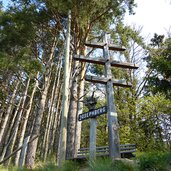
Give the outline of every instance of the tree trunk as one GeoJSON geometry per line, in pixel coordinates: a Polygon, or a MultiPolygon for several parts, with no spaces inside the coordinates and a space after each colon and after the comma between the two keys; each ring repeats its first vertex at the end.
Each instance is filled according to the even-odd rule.
{"type": "MultiPolygon", "coordinates": [[[[24,138],[25,133],[28,120],[32,107],[32,106],[34,95],[38,86],[38,79],[37,78],[36,80],[34,87],[32,91],[32,94],[31,94],[28,108],[26,112],[24,122],[22,126],[20,137],[18,141],[18,143],[17,147],[18,147],[22,146],[24,138]]],[[[18,165],[20,154],[22,152],[18,151],[15,157],[15,165],[18,165]]],[[[38,72],[37,77],[38,78],[39,73],[38,72]]]]}
{"type": "Polygon", "coordinates": [[[55,134],[57,127],[59,112],[59,106],[61,99],[62,84],[60,84],[61,72],[61,66],[60,68],[62,60],[60,57],[60,59],[58,69],[59,69],[58,71],[57,80],[55,94],[53,106],[52,113],[53,111],[54,119],[52,125],[52,135],[50,147],[51,152],[53,152],[53,150],[52,150],[55,138],[55,134]]]}
{"type": "Polygon", "coordinates": [[[66,155],[67,159],[73,158],[75,153],[75,137],[76,121],[77,105],[78,94],[77,87],[78,68],[79,64],[76,60],[74,63],[74,70],[73,72],[75,73],[75,77],[73,79],[71,90],[71,92],[70,105],[68,114],[67,131],[68,129],[67,134],[67,148],[66,155]]]}
{"type": "Polygon", "coordinates": [[[16,95],[16,93],[18,89],[18,87],[20,83],[20,81],[18,80],[15,86],[15,88],[11,97],[10,101],[9,102],[9,106],[7,110],[7,114],[6,112],[5,117],[3,120],[3,122],[1,122],[2,124],[0,128],[0,146],[2,141],[3,135],[5,133],[5,129],[7,124],[7,122],[10,116],[12,109],[12,105],[14,104],[14,100],[16,95]]]}
{"type": "Polygon", "coordinates": [[[84,88],[85,80],[84,78],[86,70],[86,66],[84,62],[82,65],[82,69],[80,75],[79,93],[78,97],[79,97],[78,105],[77,107],[78,109],[76,119],[76,124],[75,139],[75,148],[74,157],[78,156],[77,155],[78,149],[80,148],[81,136],[81,126],[82,122],[77,120],[79,119],[78,118],[79,114],[83,113],[83,102],[80,102],[83,100],[84,92],[84,88]]]}
{"type": "Polygon", "coordinates": [[[59,136],[60,129],[59,125],[60,121],[60,113],[61,115],[60,111],[61,107],[60,109],[61,99],[61,97],[63,84],[61,84],[60,89],[58,89],[59,91],[57,103],[55,115],[53,126],[52,140],[51,147],[51,151],[53,147],[53,152],[54,150],[57,154],[58,153],[58,149],[59,139],[57,141],[57,137],[59,136]]]}
{"type": "MultiPolygon", "coordinates": [[[[24,93],[21,107],[20,111],[17,116],[15,124],[13,130],[14,135],[12,140],[7,151],[7,156],[12,153],[16,140],[19,127],[19,125],[21,121],[22,116],[24,109],[25,103],[27,96],[28,90],[30,83],[30,78],[28,78],[26,88],[24,93]]],[[[9,164],[11,160],[11,158],[10,158],[7,163],[9,164]]]]}
{"type": "MultiPolygon", "coordinates": [[[[47,95],[50,82],[50,78],[48,77],[44,78],[46,79],[45,84],[46,86],[43,92],[42,93],[39,109],[35,119],[35,121],[32,133],[31,139],[37,136],[38,135],[39,135],[41,123],[42,119],[45,106],[46,100],[47,95]]],[[[27,168],[31,168],[31,170],[34,166],[34,163],[37,147],[38,142],[38,138],[34,140],[34,141],[30,143],[28,147],[28,151],[26,159],[26,166],[27,168]]]]}
{"type": "Polygon", "coordinates": [[[42,159],[45,161],[47,157],[48,147],[49,134],[51,125],[52,123],[52,107],[54,102],[55,90],[56,86],[57,72],[58,71],[56,68],[55,78],[52,89],[50,101],[49,99],[49,106],[50,104],[47,116],[47,119],[46,124],[44,137],[43,142],[42,148],[44,149],[41,149],[45,151],[42,151],[42,159]]]}
{"type": "Polygon", "coordinates": [[[14,125],[15,120],[17,115],[20,108],[21,102],[22,102],[22,98],[20,98],[19,102],[15,111],[12,121],[10,123],[10,128],[9,126],[8,131],[5,137],[4,145],[3,150],[0,157],[0,161],[2,161],[4,159],[7,149],[13,138],[13,133],[11,136],[12,128],[14,125]]]}
{"type": "Polygon", "coordinates": [[[21,146],[23,146],[21,150],[20,155],[19,163],[18,164],[21,169],[22,169],[23,166],[25,162],[25,158],[27,149],[28,143],[30,139],[30,136],[29,136],[25,138],[23,142],[23,145],[21,146]]]}
{"type": "Polygon", "coordinates": [[[3,116],[5,112],[4,113],[5,109],[5,105],[1,100],[0,102],[1,104],[0,105],[1,109],[0,107],[0,124],[2,124],[1,121],[2,123],[3,116]]]}
{"type": "MultiPolygon", "coordinates": [[[[51,75],[52,65],[52,60],[56,45],[56,40],[55,38],[53,45],[51,49],[51,51],[45,74],[44,88],[42,92],[41,97],[40,103],[37,115],[36,116],[34,125],[31,137],[31,139],[39,135],[40,131],[41,124],[43,116],[46,100],[48,92],[48,91],[50,84],[51,75]]],[[[38,138],[37,138],[29,144],[27,152],[26,163],[26,167],[32,169],[34,166],[34,164],[36,153],[38,142],[38,138]]]]}

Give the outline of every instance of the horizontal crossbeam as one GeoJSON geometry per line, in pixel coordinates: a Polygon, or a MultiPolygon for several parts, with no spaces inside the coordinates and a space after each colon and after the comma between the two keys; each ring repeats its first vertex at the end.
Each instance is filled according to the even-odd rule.
{"type": "MultiPolygon", "coordinates": [[[[95,48],[99,48],[103,49],[106,44],[107,43],[96,43],[92,42],[94,43],[86,42],[85,45],[89,47],[95,48]]],[[[124,47],[120,47],[113,44],[108,44],[109,50],[120,51],[124,51],[127,49],[124,47]]]]}
{"type": "MultiPolygon", "coordinates": [[[[74,55],[74,60],[78,60],[78,61],[91,63],[105,65],[106,60],[102,58],[93,59],[91,58],[85,58],[85,57],[81,55],[82,56],[77,55],[75,57],[74,55]]],[[[130,63],[117,61],[116,60],[112,61],[111,59],[111,66],[123,68],[134,69],[138,69],[138,66],[134,64],[130,63]]]]}
{"type": "Polygon", "coordinates": [[[85,78],[85,80],[90,82],[103,84],[107,84],[108,81],[112,81],[113,82],[113,86],[127,87],[131,87],[133,86],[129,83],[125,83],[127,82],[124,80],[120,80],[109,78],[99,77],[86,75],[85,78]]]}

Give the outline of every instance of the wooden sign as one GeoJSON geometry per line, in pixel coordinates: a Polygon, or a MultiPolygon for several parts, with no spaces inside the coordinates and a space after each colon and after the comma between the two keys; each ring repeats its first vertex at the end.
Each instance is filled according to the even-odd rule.
{"type": "Polygon", "coordinates": [[[78,120],[81,121],[89,118],[93,118],[100,115],[107,113],[107,106],[103,106],[103,107],[98,108],[94,110],[89,111],[79,115],[79,116],[78,120]]]}

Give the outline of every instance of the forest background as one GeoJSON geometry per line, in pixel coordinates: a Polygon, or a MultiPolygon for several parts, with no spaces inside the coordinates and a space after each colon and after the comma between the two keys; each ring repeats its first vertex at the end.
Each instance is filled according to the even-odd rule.
{"type": "MultiPolygon", "coordinates": [[[[124,24],[124,19],[126,12],[133,16],[135,5],[134,0],[128,1],[124,0],[114,1],[109,0],[105,1],[98,0],[82,1],[72,0],[65,1],[59,0],[13,0],[6,9],[0,8],[0,100],[0,161],[2,161],[22,145],[24,141],[31,141],[24,156],[18,151],[15,155],[4,162],[7,165],[12,164],[17,165],[24,160],[25,165],[29,168],[33,168],[36,160],[40,159],[45,161],[48,156],[57,156],[59,149],[62,103],[64,76],[65,52],[67,32],[67,24],[68,10],[71,9],[71,19],[70,72],[68,73],[70,77],[69,84],[67,134],[67,139],[66,158],[71,158],[76,154],[79,147],[89,147],[89,121],[78,122],[77,118],[80,113],[88,110],[83,104],[82,99],[91,94],[92,90],[95,90],[95,96],[100,96],[96,107],[102,106],[106,104],[106,94],[103,86],[96,84],[92,84],[85,82],[84,77],[86,73],[101,76],[104,74],[103,68],[96,65],[89,65],[72,60],[74,55],[85,55],[86,57],[99,58],[103,57],[100,50],[85,48],[85,41],[98,42],[102,41],[102,35],[104,31],[110,33],[109,40],[113,43],[126,48],[126,51],[120,54],[111,52],[111,59],[121,61],[135,63],[139,65],[139,69],[136,71],[114,68],[112,71],[114,78],[120,79],[124,79],[132,84],[132,88],[126,88],[114,87],[116,105],[120,129],[120,140],[121,144],[132,143],[137,145],[137,150],[142,151],[149,151],[153,150],[164,151],[170,150],[171,146],[171,116],[170,111],[171,101],[170,97],[171,71],[171,42],[169,30],[167,35],[158,35],[157,32],[148,44],[146,38],[141,36],[142,28],[136,28],[124,24]]],[[[97,146],[108,145],[107,115],[98,117],[97,138],[97,146]]]]}

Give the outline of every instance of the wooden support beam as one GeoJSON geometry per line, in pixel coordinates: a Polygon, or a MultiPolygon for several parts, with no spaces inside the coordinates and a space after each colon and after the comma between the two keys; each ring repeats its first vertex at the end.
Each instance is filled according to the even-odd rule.
{"type": "MultiPolygon", "coordinates": [[[[102,58],[95,58],[97,59],[89,58],[85,58],[85,57],[81,55],[79,56],[80,55],[75,55],[74,58],[74,60],[78,60],[78,61],[91,63],[105,65],[106,60],[102,58]]],[[[138,69],[138,66],[132,63],[122,62],[114,60],[115,61],[110,61],[111,65],[111,66],[123,68],[134,69],[138,69]]]]}
{"type": "Polygon", "coordinates": [[[125,80],[120,80],[109,78],[102,77],[90,76],[86,75],[85,80],[90,82],[103,84],[107,84],[108,81],[112,81],[113,85],[114,86],[127,87],[131,87],[133,86],[129,83],[127,84],[125,80]]]}
{"type": "Polygon", "coordinates": [[[90,82],[103,84],[107,84],[107,82],[109,79],[110,78],[99,77],[86,75],[85,78],[85,80],[90,82]]]}
{"type": "MultiPolygon", "coordinates": [[[[94,43],[86,42],[85,45],[89,47],[95,48],[99,48],[103,49],[106,44],[107,43],[94,43]]],[[[121,47],[113,44],[108,44],[109,50],[120,51],[124,51],[127,49],[125,47],[121,47]]]]}
{"type": "Polygon", "coordinates": [[[108,44],[109,50],[118,51],[125,51],[127,49],[125,47],[121,46],[117,46],[113,44],[108,44]]]}
{"type": "Polygon", "coordinates": [[[117,61],[111,61],[111,66],[123,68],[133,69],[137,69],[140,68],[136,65],[132,63],[123,62],[117,61]]]}
{"type": "Polygon", "coordinates": [[[127,82],[125,80],[121,80],[113,79],[112,78],[113,86],[127,87],[129,87],[129,88],[133,86],[129,83],[125,83],[127,82]]]}
{"type": "Polygon", "coordinates": [[[95,58],[97,59],[91,58],[85,58],[85,56],[79,55],[75,55],[73,59],[76,60],[83,62],[85,62],[97,64],[105,65],[105,59],[101,58],[95,58]]]}

